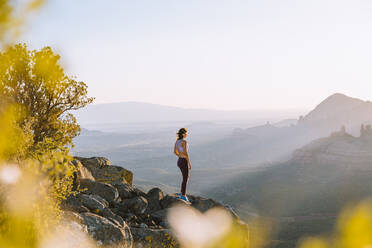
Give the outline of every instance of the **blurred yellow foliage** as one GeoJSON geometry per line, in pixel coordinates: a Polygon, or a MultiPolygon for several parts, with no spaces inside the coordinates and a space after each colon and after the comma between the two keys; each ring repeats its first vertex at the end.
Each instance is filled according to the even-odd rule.
{"type": "Polygon", "coordinates": [[[236,221],[231,227],[228,233],[219,239],[212,243],[213,244],[209,247],[216,248],[239,248],[260,247],[256,245],[254,246],[253,246],[250,240],[248,227],[237,223],[236,221]]]}
{"type": "Polygon", "coordinates": [[[22,32],[22,28],[24,27],[27,20],[30,15],[37,10],[44,4],[45,0],[28,0],[24,1],[4,0],[0,0],[0,48],[4,46],[8,45],[15,41],[19,36],[22,32]]]}
{"type": "Polygon", "coordinates": [[[1,157],[0,162],[0,246],[5,248],[10,247],[18,248],[23,247],[38,247],[38,243],[50,234],[58,224],[60,217],[59,202],[72,192],[72,183],[74,168],[70,162],[71,157],[63,153],[55,151],[43,154],[38,160],[30,159],[20,161],[16,164],[10,162],[10,156],[21,147],[24,142],[22,138],[25,134],[14,124],[17,115],[14,112],[14,108],[10,107],[0,113],[0,153],[1,157]]]}
{"type": "Polygon", "coordinates": [[[12,43],[19,33],[28,15],[41,7],[43,0],[19,1],[0,0],[0,48],[4,48],[0,53],[0,247],[4,248],[39,247],[56,229],[61,218],[60,201],[72,193],[74,167],[71,163],[72,158],[69,154],[68,144],[70,145],[73,137],[78,134],[79,128],[73,116],[65,112],[85,106],[93,99],[86,97],[87,86],[83,83],[75,81],[65,75],[62,67],[58,63],[60,57],[47,47],[39,51],[28,51],[26,45],[4,46],[12,43]]]}
{"type": "Polygon", "coordinates": [[[367,248],[372,247],[372,200],[366,200],[354,207],[349,207],[343,211],[339,218],[336,229],[334,235],[328,238],[310,238],[306,239],[301,243],[300,248],[367,248]]]}

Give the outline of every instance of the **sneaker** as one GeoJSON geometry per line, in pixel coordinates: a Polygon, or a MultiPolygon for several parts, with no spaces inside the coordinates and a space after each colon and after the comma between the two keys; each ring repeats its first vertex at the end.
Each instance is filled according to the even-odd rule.
{"type": "Polygon", "coordinates": [[[187,196],[185,196],[181,195],[179,198],[187,202],[188,203],[190,203],[189,198],[188,200],[187,196]]]}

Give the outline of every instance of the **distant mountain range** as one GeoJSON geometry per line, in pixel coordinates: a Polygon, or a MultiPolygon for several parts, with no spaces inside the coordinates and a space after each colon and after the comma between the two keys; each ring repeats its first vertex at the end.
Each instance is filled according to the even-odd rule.
{"type": "MultiPolygon", "coordinates": [[[[259,146],[251,145],[252,149],[247,149],[246,154],[251,154],[253,149],[256,154],[266,149],[267,153],[276,154],[271,151],[283,147],[282,152],[287,148],[297,146],[297,150],[293,148],[288,161],[278,164],[254,174],[241,175],[240,180],[232,180],[230,185],[224,186],[237,190],[236,194],[221,195],[220,198],[240,204],[234,201],[248,202],[259,209],[264,210],[268,213],[277,215],[298,214],[304,214],[299,199],[307,200],[313,198],[316,190],[322,187],[323,193],[327,192],[328,183],[333,183],[341,184],[346,181],[337,181],[336,178],[354,175],[361,171],[368,172],[364,175],[372,178],[372,129],[368,124],[372,123],[372,103],[359,100],[340,94],[334,94],[326,99],[307,115],[300,120],[298,124],[287,127],[276,127],[269,124],[243,130],[235,130],[234,135],[236,143],[244,144],[245,140],[254,140],[259,146]],[[286,206],[285,210],[275,204],[265,204],[271,201],[281,201],[286,206]],[[320,136],[327,131],[327,137],[313,140],[313,137],[320,136]],[[354,136],[348,133],[349,126],[356,131],[354,136]],[[291,199],[294,201],[293,206],[289,207],[291,199]],[[262,142],[266,142],[266,146],[262,147],[262,142]],[[340,128],[344,123],[346,128],[340,128]],[[364,124],[362,129],[360,124],[364,124]],[[292,208],[297,208],[295,212],[292,208]],[[310,141],[305,143],[306,139],[310,141]]],[[[302,206],[314,212],[330,211],[334,212],[338,210],[335,206],[331,209],[326,207],[322,210],[313,206],[308,202],[302,206]]],[[[372,193],[372,188],[368,191],[361,188],[360,191],[372,193]]],[[[351,195],[339,201],[353,199],[351,195]]],[[[330,197],[335,191],[329,191],[326,195],[330,197]]],[[[230,145],[226,147],[225,152],[229,152],[230,145]]],[[[312,202],[315,206],[319,202],[312,202]]],[[[337,204],[338,208],[344,205],[337,204]]]]}
{"type": "Polygon", "coordinates": [[[186,121],[191,122],[200,121],[223,120],[249,120],[260,119],[273,120],[273,121],[285,118],[296,117],[305,111],[301,110],[265,110],[229,111],[202,109],[195,109],[174,107],[140,102],[122,102],[120,103],[98,104],[90,105],[73,113],[77,118],[79,123],[83,125],[92,124],[126,123],[145,122],[169,122],[186,121]]]}
{"type": "Polygon", "coordinates": [[[224,143],[229,144],[216,155],[222,160],[239,160],[240,165],[245,162],[275,161],[288,159],[294,149],[298,148],[314,140],[328,135],[344,126],[347,132],[355,136],[359,136],[361,124],[365,125],[372,124],[372,103],[349,97],[345,95],[337,93],[329,97],[323,101],[313,110],[296,122],[293,120],[286,120],[277,124],[269,124],[244,129],[240,128],[236,128],[231,136],[219,141],[218,144],[211,144],[212,147],[219,146],[223,146],[224,143]],[[229,154],[228,158],[225,154],[229,154]]]}
{"type": "MultiPolygon", "coordinates": [[[[316,136],[328,131],[330,135],[324,138],[317,139],[295,150],[288,161],[274,164],[268,168],[263,168],[256,172],[246,172],[205,193],[238,208],[242,215],[249,216],[253,213],[274,217],[278,230],[277,239],[280,240],[278,247],[295,247],[299,238],[308,235],[320,235],[335,224],[335,218],[342,208],[366,198],[372,196],[372,130],[370,126],[372,112],[371,103],[337,94],[328,98],[306,116],[295,126],[288,127],[283,129],[268,125],[238,131],[235,135],[247,138],[254,134],[268,141],[270,136],[275,141],[281,133],[289,136],[280,138],[281,142],[276,143],[286,146],[297,138],[299,142],[304,142],[306,135],[316,136]],[[354,136],[346,132],[344,128],[339,128],[343,124],[349,128],[345,129],[354,131],[354,136]],[[329,132],[337,127],[340,131],[329,132]]],[[[268,143],[267,147],[271,148],[273,143],[268,143]]]]}

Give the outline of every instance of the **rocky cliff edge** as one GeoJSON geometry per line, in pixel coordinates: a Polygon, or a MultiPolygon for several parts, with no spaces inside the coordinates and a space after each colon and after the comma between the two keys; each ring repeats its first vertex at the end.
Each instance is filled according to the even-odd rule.
{"type": "MultiPolygon", "coordinates": [[[[176,204],[185,204],[182,200],[178,199],[175,194],[164,194],[161,189],[157,188],[144,192],[132,185],[133,173],[119,166],[112,165],[108,159],[100,157],[84,158],[77,156],[73,162],[77,169],[74,184],[79,193],[72,195],[62,202],[62,209],[64,213],[64,217],[68,222],[89,235],[98,246],[119,248],[142,247],[178,247],[179,245],[170,228],[167,218],[167,214],[169,209],[176,204]]],[[[229,206],[226,206],[214,200],[196,196],[188,195],[192,208],[205,212],[211,208],[218,207],[225,209],[239,225],[246,229],[248,238],[248,228],[246,224],[238,219],[239,218],[229,206]]]]}

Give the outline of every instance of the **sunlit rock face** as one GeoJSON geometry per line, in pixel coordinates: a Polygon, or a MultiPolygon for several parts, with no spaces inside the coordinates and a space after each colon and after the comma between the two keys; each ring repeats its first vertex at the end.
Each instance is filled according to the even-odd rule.
{"type": "MultiPolygon", "coordinates": [[[[79,170],[79,173],[86,175],[85,170],[89,171],[94,179],[99,182],[114,184],[126,183],[132,185],[133,177],[133,173],[125,168],[119,166],[111,165],[111,162],[107,158],[99,157],[85,158],[79,157],[75,157],[76,160],[82,164],[83,169],[79,170]]],[[[88,179],[92,179],[89,176],[88,179]]],[[[86,178],[88,177],[83,177],[86,178]]]]}
{"type": "Polygon", "coordinates": [[[160,188],[154,188],[145,193],[131,184],[133,176],[128,177],[123,171],[128,172],[123,167],[115,176],[112,180],[106,169],[112,167],[110,161],[105,158],[93,157],[95,158],[79,158],[73,162],[79,168],[75,180],[75,187],[81,189],[80,193],[68,197],[61,205],[67,216],[71,217],[72,222],[86,232],[99,246],[120,248],[139,247],[178,247],[179,243],[172,234],[168,217],[171,209],[177,205],[182,205],[190,207],[201,214],[216,207],[224,210],[228,216],[236,219],[238,218],[231,207],[225,206],[211,199],[196,196],[188,195],[191,203],[190,205],[179,199],[176,194],[171,194],[165,195],[160,188]]]}

